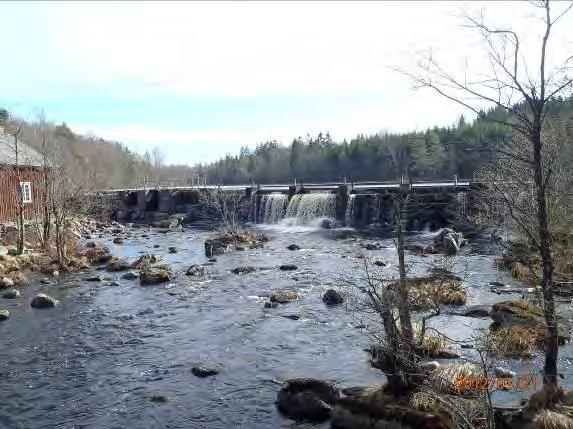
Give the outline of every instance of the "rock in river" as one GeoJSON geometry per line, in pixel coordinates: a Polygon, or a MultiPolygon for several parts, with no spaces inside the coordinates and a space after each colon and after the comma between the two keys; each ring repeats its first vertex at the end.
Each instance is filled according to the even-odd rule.
{"type": "Polygon", "coordinates": [[[0,309],[0,321],[3,321],[8,319],[10,314],[8,310],[6,310],[0,309]]]}
{"type": "Polygon", "coordinates": [[[338,388],[330,383],[313,379],[293,379],[285,382],[282,386],[277,396],[277,407],[280,413],[289,418],[298,421],[306,421],[316,423],[327,421],[331,414],[332,406],[340,399],[340,392],[338,388]]]}
{"type": "Polygon", "coordinates": [[[252,266],[246,266],[244,267],[238,267],[231,270],[231,272],[238,275],[242,274],[246,274],[254,272],[258,269],[257,268],[252,266]]]}
{"type": "Polygon", "coordinates": [[[139,278],[139,274],[133,271],[127,271],[120,277],[123,279],[129,280],[133,280],[139,278]]]}
{"type": "Polygon", "coordinates": [[[281,292],[273,293],[270,298],[270,301],[282,304],[288,303],[293,301],[297,299],[298,297],[297,293],[287,291],[283,291],[281,292]]]}
{"type": "Polygon", "coordinates": [[[278,307],[278,302],[271,302],[269,301],[264,303],[264,308],[274,308],[278,307]]]}
{"type": "Polygon", "coordinates": [[[206,364],[198,366],[194,366],[191,371],[193,375],[204,378],[210,376],[215,375],[219,373],[219,369],[214,365],[213,365],[206,364]]]}
{"type": "Polygon", "coordinates": [[[279,267],[279,269],[282,271],[293,271],[298,269],[298,267],[296,265],[292,264],[284,264],[279,267]]]}
{"type": "Polygon", "coordinates": [[[0,289],[6,288],[14,286],[14,284],[13,280],[7,277],[0,277],[0,289]]]}
{"type": "Polygon", "coordinates": [[[177,251],[176,247],[171,246],[169,248],[168,246],[168,251],[171,255],[172,254],[178,253],[178,249],[177,251]]]}
{"type": "Polygon", "coordinates": [[[140,273],[140,285],[153,285],[162,283],[170,281],[172,276],[172,272],[166,268],[154,267],[148,267],[141,270],[140,273]]]}
{"type": "Polygon", "coordinates": [[[201,277],[207,275],[207,271],[205,267],[200,265],[192,265],[187,269],[186,274],[188,276],[197,277],[201,277]]]}
{"type": "Polygon", "coordinates": [[[109,271],[125,271],[130,269],[132,265],[128,262],[124,260],[117,258],[112,258],[112,260],[107,264],[106,269],[109,271]]]}
{"type": "Polygon", "coordinates": [[[323,302],[328,305],[337,305],[343,303],[344,299],[344,298],[341,292],[335,289],[328,289],[323,296],[322,299],[323,302]]]}
{"type": "Polygon", "coordinates": [[[113,243],[116,244],[124,244],[124,239],[121,237],[116,237],[113,239],[113,243]]]}
{"type": "Polygon", "coordinates": [[[34,308],[41,309],[51,308],[55,307],[58,303],[59,302],[55,299],[46,294],[40,293],[33,298],[30,305],[34,308]]]}
{"type": "Polygon", "coordinates": [[[2,297],[6,299],[15,299],[20,297],[21,295],[19,291],[15,289],[9,289],[3,293],[2,297]]]}
{"type": "Polygon", "coordinates": [[[289,244],[291,245],[287,246],[287,249],[293,251],[302,249],[299,247],[301,246],[299,246],[295,244],[289,244]]]}

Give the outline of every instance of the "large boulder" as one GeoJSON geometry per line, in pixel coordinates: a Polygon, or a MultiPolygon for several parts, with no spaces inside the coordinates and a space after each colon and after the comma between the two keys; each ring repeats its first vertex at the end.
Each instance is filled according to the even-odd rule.
{"type": "Polygon", "coordinates": [[[339,291],[335,289],[328,289],[325,293],[322,298],[322,301],[329,306],[336,305],[340,304],[344,302],[344,298],[343,294],[339,291]]]}
{"type": "Polygon", "coordinates": [[[8,319],[10,315],[9,311],[7,310],[0,309],[0,322],[8,319]]]}
{"type": "Polygon", "coordinates": [[[439,249],[447,254],[456,254],[460,249],[460,248],[466,244],[466,241],[463,237],[463,233],[458,233],[453,230],[449,228],[444,228],[438,233],[434,239],[434,245],[439,249]]]}
{"type": "Polygon", "coordinates": [[[58,304],[58,301],[52,297],[46,294],[40,293],[33,298],[30,305],[34,308],[41,309],[53,308],[54,307],[58,304]]]}
{"type": "Polygon", "coordinates": [[[140,271],[140,285],[153,285],[167,282],[171,280],[172,276],[172,271],[164,267],[146,267],[140,271]]]}
{"type": "Polygon", "coordinates": [[[212,239],[207,239],[204,244],[205,248],[205,254],[207,257],[211,257],[215,255],[220,255],[225,253],[229,250],[231,243],[226,240],[223,240],[223,238],[214,238],[212,239]]]}
{"type": "Polygon", "coordinates": [[[340,392],[338,388],[332,384],[324,381],[302,378],[304,379],[295,379],[286,381],[282,386],[277,396],[277,408],[281,414],[288,418],[298,421],[305,421],[315,423],[323,422],[329,419],[331,414],[332,408],[340,398],[340,392]]]}

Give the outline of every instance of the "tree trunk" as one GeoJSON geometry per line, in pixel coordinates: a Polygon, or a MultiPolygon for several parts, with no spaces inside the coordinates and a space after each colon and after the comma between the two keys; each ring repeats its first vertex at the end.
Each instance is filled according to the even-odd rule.
{"type": "Polygon", "coordinates": [[[398,203],[396,208],[397,238],[397,249],[399,261],[399,312],[401,331],[403,337],[406,344],[411,348],[413,343],[413,333],[410,310],[408,299],[408,291],[406,277],[404,245],[404,221],[405,195],[401,194],[397,197],[398,203]]]}
{"type": "Polygon", "coordinates": [[[533,149],[534,167],[534,176],[536,191],[537,215],[539,235],[539,249],[542,265],[542,275],[541,286],[544,300],[544,315],[547,331],[545,353],[544,374],[543,379],[544,385],[551,389],[557,387],[558,383],[557,361],[558,355],[558,324],[555,313],[555,305],[552,279],[554,267],[551,244],[544,177],[542,157],[541,122],[539,118],[531,137],[533,149]]]}

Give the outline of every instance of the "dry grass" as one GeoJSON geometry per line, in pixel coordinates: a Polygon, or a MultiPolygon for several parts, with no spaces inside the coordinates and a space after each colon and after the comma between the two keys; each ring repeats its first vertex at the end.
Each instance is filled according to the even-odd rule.
{"type": "Polygon", "coordinates": [[[511,269],[511,273],[512,277],[519,281],[525,282],[534,280],[535,274],[532,269],[521,262],[517,261],[512,264],[511,269]]]}
{"type": "Polygon", "coordinates": [[[474,429],[485,427],[485,418],[487,411],[485,402],[481,399],[457,397],[428,391],[419,391],[412,394],[409,399],[409,406],[420,411],[432,413],[437,411],[450,417],[457,427],[461,426],[461,419],[469,421],[474,429]]]}
{"type": "Polygon", "coordinates": [[[489,336],[485,339],[485,347],[494,355],[506,357],[529,357],[533,355],[535,349],[543,345],[543,331],[538,329],[521,325],[511,325],[513,326],[503,327],[491,332],[489,336]]]}
{"type": "Polygon", "coordinates": [[[444,365],[430,373],[429,379],[431,386],[438,392],[452,394],[459,394],[460,392],[457,388],[456,381],[466,377],[482,377],[482,369],[477,365],[470,363],[454,363],[456,364],[444,365]]]}
{"type": "MultiPolygon", "coordinates": [[[[439,305],[451,305],[460,306],[465,304],[468,297],[468,293],[463,281],[434,275],[426,277],[408,279],[408,288],[409,298],[412,308],[420,310],[435,307],[439,305]]],[[[391,287],[398,287],[396,284],[391,287]]]]}
{"type": "Polygon", "coordinates": [[[542,410],[534,417],[533,422],[533,428],[538,429],[573,429],[573,419],[563,414],[554,411],[546,410],[542,410]]]}

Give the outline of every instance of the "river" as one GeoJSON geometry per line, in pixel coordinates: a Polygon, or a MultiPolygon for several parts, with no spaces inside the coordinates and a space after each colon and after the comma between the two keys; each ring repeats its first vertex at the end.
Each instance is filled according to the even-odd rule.
{"type": "MultiPolygon", "coordinates": [[[[113,245],[111,235],[97,241],[110,246],[114,255],[134,261],[142,252],[162,255],[177,275],[170,284],[142,287],[137,280],[123,280],[115,273],[98,272],[119,283],[86,283],[86,272],[64,276],[51,285],[42,285],[36,277],[22,291],[22,298],[13,301],[3,300],[2,306],[11,312],[10,320],[0,323],[0,393],[0,427],[13,429],[60,428],[304,428],[278,415],[274,403],[280,383],[286,379],[305,376],[331,380],[347,387],[382,383],[385,378],[368,364],[368,338],[344,306],[326,307],[320,299],[325,290],[337,284],[340,274],[351,271],[361,261],[355,257],[361,253],[391,261],[386,273],[395,273],[396,252],[391,239],[367,236],[352,230],[324,230],[312,227],[256,226],[270,237],[264,248],[226,253],[208,267],[212,275],[200,282],[184,275],[188,265],[207,263],[202,244],[209,232],[191,228],[166,234],[150,228],[131,229],[124,245],[113,245]],[[297,291],[301,299],[277,308],[264,308],[265,295],[278,290],[297,291]],[[59,306],[49,310],[35,310],[29,307],[30,298],[42,290],[61,300],[59,306]],[[199,378],[190,373],[192,366],[204,362],[218,364],[221,370],[215,377],[199,378]],[[229,269],[249,265],[264,268],[252,274],[234,275],[229,269]],[[362,247],[368,242],[382,243],[383,249],[367,251],[362,247]],[[296,264],[298,271],[279,271],[279,264],[296,264]],[[167,403],[151,403],[152,395],[165,395],[167,403]],[[285,248],[294,242],[303,249],[291,252],[285,248]],[[177,247],[178,253],[168,254],[168,246],[177,247]],[[298,321],[282,316],[298,314],[298,321]]],[[[489,281],[517,284],[507,275],[493,267],[493,253],[477,243],[467,247],[459,259],[461,270],[466,271],[471,304],[491,303],[511,298],[490,293],[489,281]]],[[[446,315],[432,323],[454,338],[468,338],[472,327],[486,327],[491,321],[446,315]]],[[[538,372],[541,367],[540,357],[531,360],[502,362],[518,373],[538,372]]],[[[561,371],[570,372],[571,346],[561,347],[561,371]]],[[[498,393],[497,401],[513,403],[526,393],[498,393]]],[[[414,270],[423,270],[427,261],[408,255],[414,270]]],[[[410,241],[431,240],[430,233],[409,236],[410,241]]],[[[463,358],[476,358],[472,349],[461,349],[463,358]]]]}

